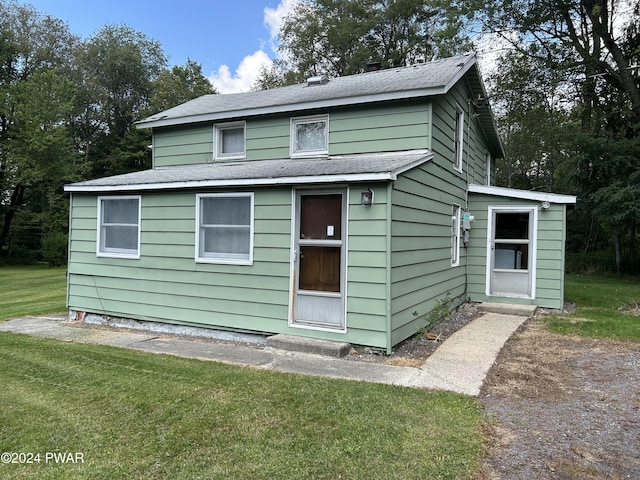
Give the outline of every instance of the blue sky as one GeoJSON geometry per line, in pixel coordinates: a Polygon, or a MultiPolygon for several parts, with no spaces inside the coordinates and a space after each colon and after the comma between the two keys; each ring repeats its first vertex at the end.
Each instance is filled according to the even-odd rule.
{"type": "Polygon", "coordinates": [[[158,0],[114,0],[99,2],[88,2],[84,0],[18,0],[23,4],[31,4],[37,11],[60,19],[69,25],[71,32],[83,38],[89,38],[105,24],[125,24],[160,42],[170,65],[184,65],[188,58],[200,63],[204,74],[210,78],[221,93],[229,93],[249,90],[262,64],[275,58],[275,38],[282,18],[297,0],[178,0],[174,1],[158,0]]]}

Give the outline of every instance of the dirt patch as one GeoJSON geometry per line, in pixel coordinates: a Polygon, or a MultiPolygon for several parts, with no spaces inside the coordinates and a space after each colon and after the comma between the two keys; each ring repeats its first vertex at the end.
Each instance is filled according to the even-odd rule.
{"type": "Polygon", "coordinates": [[[354,346],[350,354],[344,359],[388,364],[397,366],[420,367],[426,360],[448,337],[480,315],[477,309],[477,304],[471,303],[466,303],[453,310],[449,316],[439,323],[428,330],[427,335],[413,336],[395,346],[391,355],[387,355],[381,351],[377,351],[367,347],[354,346]]]}
{"type": "Polygon", "coordinates": [[[505,345],[488,375],[479,397],[489,418],[486,429],[489,448],[479,479],[640,479],[640,343],[557,335],[547,331],[541,319],[531,319],[522,326],[505,345]]]}

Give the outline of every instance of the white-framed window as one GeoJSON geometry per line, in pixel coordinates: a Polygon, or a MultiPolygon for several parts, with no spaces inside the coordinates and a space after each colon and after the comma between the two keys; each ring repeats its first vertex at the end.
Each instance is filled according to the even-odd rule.
{"type": "Polygon", "coordinates": [[[292,157],[301,156],[319,156],[328,154],[328,134],[329,130],[328,126],[329,120],[328,115],[319,115],[315,116],[294,118],[291,119],[291,138],[290,153],[292,157]]]}
{"type": "Polygon", "coordinates": [[[140,232],[141,196],[100,196],[98,200],[97,251],[98,256],[130,258],[140,258],[140,232]]]}
{"type": "Polygon", "coordinates": [[[214,127],[215,149],[215,159],[224,159],[245,158],[246,154],[246,122],[234,122],[232,123],[216,124],[214,127]]]}
{"type": "Polygon", "coordinates": [[[454,153],[453,166],[456,171],[462,172],[463,164],[464,138],[464,110],[457,104],[455,115],[454,147],[454,153]]]}
{"type": "Polygon", "coordinates": [[[196,262],[215,263],[253,264],[254,208],[254,196],[252,192],[246,193],[231,193],[197,194],[196,199],[196,262]]]}
{"type": "Polygon", "coordinates": [[[461,227],[461,206],[454,204],[452,207],[452,215],[451,220],[452,224],[451,237],[451,263],[453,267],[459,266],[460,262],[460,249],[461,227]]]}
{"type": "Polygon", "coordinates": [[[491,185],[491,175],[492,159],[491,154],[487,151],[486,150],[484,155],[485,171],[485,185],[491,185]]]}

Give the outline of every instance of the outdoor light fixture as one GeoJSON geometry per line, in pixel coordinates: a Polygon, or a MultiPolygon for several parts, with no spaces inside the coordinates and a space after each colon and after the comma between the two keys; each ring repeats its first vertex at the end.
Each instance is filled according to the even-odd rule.
{"type": "Polygon", "coordinates": [[[544,210],[548,209],[550,206],[550,202],[546,201],[543,201],[541,204],[541,208],[544,210]]]}
{"type": "Polygon", "coordinates": [[[371,188],[367,188],[361,192],[361,204],[366,207],[372,206],[373,202],[374,193],[371,188]]]}

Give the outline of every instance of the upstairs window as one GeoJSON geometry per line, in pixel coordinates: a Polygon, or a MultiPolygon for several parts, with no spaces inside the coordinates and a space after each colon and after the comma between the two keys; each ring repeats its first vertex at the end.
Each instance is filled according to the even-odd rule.
{"type": "Polygon", "coordinates": [[[464,112],[460,106],[456,107],[455,121],[454,144],[454,157],[453,166],[456,171],[462,172],[463,164],[464,129],[464,112]]]}
{"type": "Polygon", "coordinates": [[[246,126],[244,122],[234,122],[236,123],[219,124],[215,126],[215,159],[222,159],[245,158],[246,154],[245,149],[245,134],[246,126]]]}
{"type": "Polygon", "coordinates": [[[238,193],[236,194],[203,194],[197,196],[197,213],[196,258],[197,262],[220,263],[252,264],[253,238],[253,193],[238,193]]]}
{"type": "Polygon", "coordinates": [[[104,256],[134,258],[139,258],[140,240],[140,196],[120,196],[118,197],[98,197],[98,225],[97,256],[104,256]]]}
{"type": "Polygon", "coordinates": [[[291,157],[302,156],[319,156],[328,154],[328,115],[322,115],[320,116],[306,117],[296,118],[291,120],[291,157]]]}

